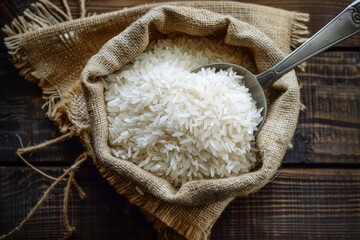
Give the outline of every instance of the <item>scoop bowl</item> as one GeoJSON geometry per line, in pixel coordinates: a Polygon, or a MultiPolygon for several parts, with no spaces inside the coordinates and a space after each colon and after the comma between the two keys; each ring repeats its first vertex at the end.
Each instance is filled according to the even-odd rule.
{"type": "Polygon", "coordinates": [[[337,16],[304,43],[277,64],[269,69],[257,75],[255,75],[248,70],[240,66],[233,64],[222,62],[214,63],[200,67],[191,72],[197,72],[204,68],[215,68],[216,71],[222,70],[226,70],[230,68],[239,75],[244,76],[243,80],[245,87],[247,87],[253,98],[257,104],[257,108],[263,108],[262,114],[263,118],[261,122],[258,125],[258,129],[254,134],[256,135],[261,129],[265,121],[267,113],[267,101],[263,90],[270,86],[283,75],[310,58],[322,52],[332,46],[346,39],[360,31],[360,0],[357,0],[352,3],[337,16]]]}

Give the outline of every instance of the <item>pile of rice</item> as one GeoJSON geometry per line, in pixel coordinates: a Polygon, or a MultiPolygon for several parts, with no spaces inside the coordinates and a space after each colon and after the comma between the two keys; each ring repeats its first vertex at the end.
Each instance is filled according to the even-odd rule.
{"type": "Polygon", "coordinates": [[[226,45],[222,41],[203,38],[193,38],[185,36],[169,39],[163,39],[152,42],[144,53],[138,56],[134,61],[119,72],[106,77],[103,81],[107,106],[109,130],[109,141],[113,155],[122,160],[130,161],[142,168],[158,176],[166,179],[177,187],[188,181],[203,179],[220,178],[234,176],[251,171],[256,162],[254,146],[254,133],[257,129],[257,124],[262,120],[261,113],[262,109],[258,109],[247,88],[242,85],[241,78],[232,69],[217,72],[213,69],[203,69],[197,73],[190,73],[194,69],[207,64],[221,61],[235,63],[249,68],[253,67],[249,58],[236,48],[226,45]]]}

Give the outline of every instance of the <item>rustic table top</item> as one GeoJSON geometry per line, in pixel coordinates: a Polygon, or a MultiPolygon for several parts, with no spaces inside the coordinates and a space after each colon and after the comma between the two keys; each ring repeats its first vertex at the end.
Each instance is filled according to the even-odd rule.
{"type": "MultiPolygon", "coordinates": [[[[301,113],[293,144],[293,150],[288,152],[284,160],[278,176],[259,192],[244,198],[238,198],[230,204],[215,224],[210,239],[360,239],[360,35],[353,37],[308,61],[307,71],[298,74],[302,87],[302,101],[306,107],[306,111],[301,113]]],[[[28,167],[15,155],[15,151],[20,145],[16,134],[20,136],[26,145],[33,145],[58,136],[57,128],[45,115],[45,111],[41,107],[43,103],[40,89],[35,85],[24,80],[9,60],[2,40],[0,50],[0,235],[17,225],[33,207],[51,182],[28,167]]],[[[77,229],[73,239],[119,239],[157,239],[157,234],[136,207],[129,204],[126,199],[118,194],[100,175],[93,164],[89,163],[75,177],[88,196],[83,200],[73,196],[69,204],[70,221],[77,229]]],[[[56,239],[61,237],[65,231],[62,220],[62,208],[64,184],[60,184],[40,209],[19,233],[14,234],[14,239],[56,239]]],[[[309,30],[313,33],[341,11],[352,1],[348,0],[327,1],[321,0],[249,0],[244,2],[251,2],[291,10],[310,13],[309,30]]],[[[53,176],[59,176],[81,151],[82,147],[76,139],[48,147],[27,157],[36,167],[53,176]]],[[[92,12],[103,12],[155,1],[141,0],[132,1],[128,0],[86,0],[88,10],[92,12]]],[[[0,24],[4,25],[28,7],[34,1],[26,0],[1,0],[0,5],[0,24]]],[[[70,0],[69,4],[72,12],[76,15],[79,10],[78,0],[70,0]]],[[[54,0],[55,4],[61,6],[61,0],[54,0]]]]}

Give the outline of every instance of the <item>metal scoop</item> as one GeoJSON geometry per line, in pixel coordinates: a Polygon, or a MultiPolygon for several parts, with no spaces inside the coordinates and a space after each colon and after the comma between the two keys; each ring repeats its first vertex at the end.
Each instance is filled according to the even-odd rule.
{"type": "Polygon", "coordinates": [[[200,67],[191,72],[197,72],[204,68],[215,68],[215,70],[226,70],[230,68],[239,75],[244,76],[243,80],[245,85],[249,90],[252,95],[252,97],[257,103],[257,108],[264,108],[262,113],[263,119],[258,125],[258,129],[256,133],[260,131],[264,123],[267,112],[267,104],[264,89],[271,85],[283,75],[305,61],[341,41],[355,34],[360,31],[360,0],[356,0],[343,11],[313,36],[291,53],[281,61],[271,68],[257,75],[255,75],[248,70],[240,66],[223,62],[215,63],[200,67]]]}

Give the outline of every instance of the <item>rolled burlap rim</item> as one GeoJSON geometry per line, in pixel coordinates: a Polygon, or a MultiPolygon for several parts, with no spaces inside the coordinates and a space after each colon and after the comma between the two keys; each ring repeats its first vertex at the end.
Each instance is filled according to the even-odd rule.
{"type": "MultiPolygon", "coordinates": [[[[118,34],[138,18],[142,16],[150,9],[161,4],[152,4],[139,6],[101,15],[72,20],[69,9],[65,12],[61,10],[46,0],[41,0],[25,11],[25,15],[14,19],[13,23],[2,30],[9,36],[4,40],[15,66],[19,69],[21,75],[30,81],[37,83],[42,88],[46,104],[48,117],[57,124],[62,135],[58,138],[33,147],[19,149],[18,153],[22,154],[33,151],[75,136],[79,136],[85,146],[85,153],[80,155],[70,172],[69,183],[73,177],[77,166],[81,164],[86,156],[92,157],[101,173],[118,192],[126,196],[130,202],[138,206],[147,216],[150,221],[154,222],[154,227],[165,234],[172,232],[189,239],[207,239],[213,224],[227,205],[233,198],[197,206],[183,206],[162,201],[148,194],[143,195],[136,191],[136,185],[120,175],[105,164],[95,158],[89,134],[89,115],[85,107],[85,101],[79,78],[86,62],[93,55],[110,39],[118,34]],[[92,37],[96,39],[96,45],[93,40],[88,42],[92,37]],[[167,231],[168,227],[175,231],[167,231]]],[[[250,24],[266,34],[275,42],[282,52],[290,52],[290,46],[294,47],[304,41],[304,37],[307,33],[305,22],[309,19],[307,14],[293,12],[256,5],[233,2],[184,2],[166,3],[176,6],[187,6],[205,9],[234,17],[250,24]]],[[[298,98],[298,85],[292,72],[274,85],[275,92],[286,92],[290,81],[293,94],[281,94],[277,100],[290,101],[292,97],[298,98]]],[[[293,133],[288,132],[287,142],[277,139],[281,146],[284,153],[293,133]]],[[[67,220],[66,228],[70,235],[74,231],[67,220]]],[[[298,106],[292,118],[296,122],[298,106]]],[[[259,70],[265,69],[267,66],[259,66],[259,70]]],[[[82,8],[82,18],[86,11],[82,8]]],[[[275,134],[280,129],[272,129],[275,134]]],[[[16,231],[24,224],[20,223],[16,231]]]]}
{"type": "Polygon", "coordinates": [[[92,138],[92,145],[96,155],[96,159],[117,174],[128,179],[137,185],[141,190],[166,202],[190,206],[201,205],[237,196],[244,196],[257,190],[266,184],[275,174],[288,147],[296,127],[300,105],[300,97],[298,84],[294,71],[281,78],[275,86],[277,95],[269,106],[269,112],[263,127],[256,137],[256,147],[262,154],[262,159],[257,160],[262,162],[261,168],[234,177],[204,180],[196,180],[187,182],[177,189],[166,180],[147,171],[128,161],[118,159],[111,152],[109,144],[107,115],[102,78],[119,70],[147,48],[150,41],[172,34],[184,34],[202,37],[216,37],[224,40],[226,44],[249,49],[255,60],[257,68],[262,71],[272,66],[283,58],[283,53],[267,35],[253,26],[232,17],[194,8],[166,5],[153,8],[141,18],[132,24],[124,31],[111,39],[101,48],[99,52],[90,58],[82,73],[81,78],[90,121],[90,131],[92,138]]]}

